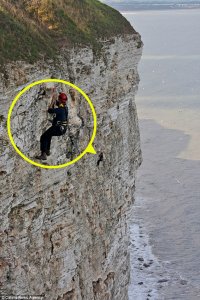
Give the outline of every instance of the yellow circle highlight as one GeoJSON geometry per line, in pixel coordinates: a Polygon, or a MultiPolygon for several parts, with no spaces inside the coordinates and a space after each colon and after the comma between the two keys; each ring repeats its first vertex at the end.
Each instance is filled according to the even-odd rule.
{"type": "Polygon", "coordinates": [[[7,123],[7,130],[10,141],[12,145],[16,151],[24,160],[33,165],[39,167],[46,169],[57,169],[66,167],[75,163],[81,159],[87,152],[95,154],[96,153],[92,145],[94,141],[96,135],[97,127],[97,118],[95,110],[92,102],[88,96],[84,93],[84,91],[77,86],[76,85],[64,80],[58,79],[44,79],[32,83],[27,86],[21,91],[20,91],[14,99],[10,107],[8,112],[7,123]],[[89,105],[92,113],[93,119],[93,131],[92,136],[87,146],[83,152],[77,157],[71,161],[68,162],[64,164],[58,165],[47,165],[38,163],[30,159],[21,152],[16,145],[13,138],[11,131],[11,120],[12,112],[16,103],[23,94],[31,88],[39,84],[45,83],[47,82],[56,82],[65,84],[70,86],[78,91],[85,98],[89,105]]]}

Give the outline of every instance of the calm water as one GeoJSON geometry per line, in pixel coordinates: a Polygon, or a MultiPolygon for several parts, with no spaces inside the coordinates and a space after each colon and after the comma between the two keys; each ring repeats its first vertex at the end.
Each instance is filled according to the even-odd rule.
{"type": "Polygon", "coordinates": [[[142,146],[143,152],[143,164],[138,173],[136,198],[131,227],[131,253],[132,269],[129,300],[164,299],[183,299],[187,300],[200,299],[200,141],[199,137],[200,127],[200,10],[171,10],[169,11],[161,11],[129,12],[124,15],[141,35],[144,43],[143,56],[139,68],[140,77],[141,81],[136,99],[140,124],[142,146]]]}

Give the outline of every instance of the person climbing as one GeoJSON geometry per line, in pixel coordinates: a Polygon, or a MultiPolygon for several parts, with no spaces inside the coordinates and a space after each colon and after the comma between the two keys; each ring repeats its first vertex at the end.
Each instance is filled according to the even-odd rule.
{"type": "Polygon", "coordinates": [[[45,160],[47,160],[47,156],[51,155],[50,154],[50,149],[52,136],[61,136],[65,134],[67,129],[68,113],[68,108],[66,105],[67,99],[68,99],[66,94],[62,92],[63,93],[60,93],[57,101],[55,94],[53,94],[51,104],[50,104],[48,109],[48,113],[55,115],[52,122],[52,126],[44,132],[41,136],[40,141],[40,145],[41,155],[37,156],[36,155],[36,159],[45,160]],[[54,108],[55,104],[57,105],[57,108],[54,108]]]}

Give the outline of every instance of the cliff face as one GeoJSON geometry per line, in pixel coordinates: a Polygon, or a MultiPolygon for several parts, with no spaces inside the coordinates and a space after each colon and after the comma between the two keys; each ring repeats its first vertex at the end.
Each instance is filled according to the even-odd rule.
{"type": "MultiPolygon", "coordinates": [[[[135,32],[108,41],[104,41],[101,56],[95,58],[91,49],[87,47],[77,50],[63,50],[56,64],[51,61],[45,62],[39,61],[32,65],[24,62],[11,63],[6,65],[0,80],[0,140],[1,144],[0,161],[0,191],[2,218],[2,240],[1,244],[2,252],[1,266],[2,290],[3,294],[26,295],[43,295],[45,299],[59,300],[64,299],[72,299],[103,300],[107,299],[126,300],[129,276],[129,266],[127,213],[134,200],[135,172],[141,161],[137,115],[134,100],[139,81],[137,67],[141,55],[140,36],[135,32]],[[87,155],[74,165],[64,169],[54,170],[47,170],[34,167],[26,162],[17,154],[9,143],[5,126],[8,109],[14,96],[28,83],[51,76],[73,82],[83,89],[91,97],[97,113],[98,129],[94,145],[97,155],[87,155]],[[103,161],[97,163],[103,153],[103,161]]],[[[38,151],[39,138],[46,124],[46,107],[48,100],[39,97],[36,92],[31,98],[29,107],[24,104],[20,113],[16,112],[13,119],[17,137],[26,137],[22,142],[19,138],[18,143],[32,155],[38,151]],[[33,129],[30,135],[29,128],[33,129]],[[27,117],[25,122],[23,114],[27,117]]],[[[62,161],[65,148],[63,144],[67,136],[60,138],[54,138],[52,156],[49,163],[62,161]]],[[[71,118],[72,135],[76,142],[76,136],[73,132],[73,121],[76,117],[80,118],[77,101],[75,113],[71,118]]],[[[80,135],[88,140],[91,134],[90,128],[84,125],[80,135]]],[[[87,116],[87,109],[83,108],[83,116],[87,116]]],[[[69,102],[69,113],[74,111],[69,102]]]]}

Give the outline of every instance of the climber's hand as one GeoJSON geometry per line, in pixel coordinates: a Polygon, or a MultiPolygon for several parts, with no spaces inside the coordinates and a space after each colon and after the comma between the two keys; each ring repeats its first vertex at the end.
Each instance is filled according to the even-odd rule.
{"type": "Polygon", "coordinates": [[[57,97],[55,93],[52,95],[52,99],[50,104],[49,107],[49,108],[53,108],[56,102],[57,97]]]}
{"type": "Polygon", "coordinates": [[[56,93],[54,92],[52,96],[52,102],[54,102],[55,103],[57,99],[57,97],[58,97],[56,93]]]}

